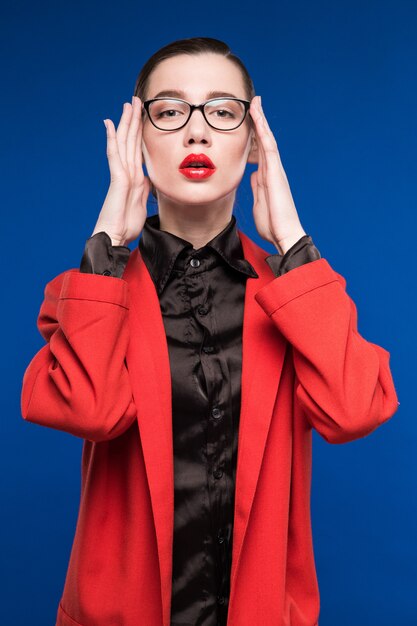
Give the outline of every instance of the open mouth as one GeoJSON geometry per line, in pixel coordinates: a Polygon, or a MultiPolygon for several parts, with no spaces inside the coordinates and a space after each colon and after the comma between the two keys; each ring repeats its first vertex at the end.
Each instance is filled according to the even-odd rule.
{"type": "Polygon", "coordinates": [[[209,169],[214,169],[202,164],[197,164],[197,163],[195,164],[191,164],[186,166],[186,168],[203,168],[205,167],[209,169]]]}
{"type": "Polygon", "coordinates": [[[191,154],[186,156],[179,167],[180,169],[191,168],[195,169],[200,168],[215,169],[214,164],[208,156],[204,154],[191,154]]]}
{"type": "Polygon", "coordinates": [[[201,179],[209,177],[213,175],[215,171],[215,168],[192,166],[188,166],[179,169],[180,173],[186,177],[190,179],[201,179]]]}
{"type": "Polygon", "coordinates": [[[204,154],[188,154],[179,166],[179,172],[189,179],[203,179],[212,175],[217,170],[209,157],[204,154]]]}

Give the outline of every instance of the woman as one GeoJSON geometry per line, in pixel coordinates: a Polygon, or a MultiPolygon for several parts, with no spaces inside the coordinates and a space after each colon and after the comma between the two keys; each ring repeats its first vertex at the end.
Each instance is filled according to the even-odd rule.
{"type": "Polygon", "coordinates": [[[65,431],[84,439],[80,509],[70,561],[57,617],[57,626],[218,626],[318,626],[319,593],[315,569],[310,518],[312,427],[330,443],[344,443],[369,434],[396,413],[398,402],[386,349],[365,340],[358,332],[356,306],[345,291],[346,282],[321,255],[301,226],[275,141],[246,68],[224,43],[210,38],[194,38],[170,43],[152,56],[140,72],[131,105],[126,102],[117,132],[111,120],[105,120],[111,184],[92,236],[87,241],[79,269],[65,271],[47,284],[37,324],[47,343],[34,357],[23,376],[22,413],[25,420],[65,431]],[[278,249],[271,256],[239,230],[232,212],[237,190],[247,163],[259,164],[250,179],[254,197],[253,215],[259,235],[278,249]],[[157,200],[158,213],[147,218],[147,201],[150,189],[157,200]],[[141,235],[138,246],[131,253],[128,244],[141,235]]]}

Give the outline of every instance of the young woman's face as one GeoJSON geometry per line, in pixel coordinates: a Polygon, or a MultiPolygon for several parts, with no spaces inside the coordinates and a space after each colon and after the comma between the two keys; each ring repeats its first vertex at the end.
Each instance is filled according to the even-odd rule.
{"type": "MultiPolygon", "coordinates": [[[[229,131],[217,130],[208,125],[200,111],[194,111],[186,125],[178,130],[171,131],[159,130],[152,124],[147,115],[143,119],[142,150],[143,158],[150,179],[158,191],[158,200],[163,200],[164,196],[172,202],[184,204],[204,204],[229,196],[234,197],[236,189],[241,181],[252,145],[252,138],[255,132],[248,112],[244,121],[237,129],[229,131]],[[208,155],[217,170],[206,179],[189,179],[180,172],[179,166],[185,157],[191,153],[208,155]]],[[[247,99],[240,70],[228,59],[216,54],[208,53],[191,56],[182,54],[165,60],[159,64],[151,74],[146,99],[154,99],[161,90],[181,90],[185,95],[179,97],[193,104],[200,104],[207,100],[210,91],[232,93],[236,98],[247,99]]]]}

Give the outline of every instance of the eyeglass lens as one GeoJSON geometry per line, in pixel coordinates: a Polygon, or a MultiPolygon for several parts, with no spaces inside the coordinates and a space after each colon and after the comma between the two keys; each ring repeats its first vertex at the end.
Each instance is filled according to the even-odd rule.
{"type": "MultiPolygon", "coordinates": [[[[219,99],[206,103],[204,109],[206,117],[210,124],[217,129],[222,130],[230,130],[238,126],[242,121],[245,114],[245,108],[242,102],[236,100],[224,99],[219,99]]],[[[182,126],[188,118],[190,110],[190,106],[186,103],[170,99],[156,100],[151,103],[149,109],[149,114],[154,124],[161,129],[174,130],[182,126]]]]}

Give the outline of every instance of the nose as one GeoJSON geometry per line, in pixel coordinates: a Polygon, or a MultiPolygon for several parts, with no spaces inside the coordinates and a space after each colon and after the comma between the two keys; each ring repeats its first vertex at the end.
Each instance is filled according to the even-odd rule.
{"type": "Polygon", "coordinates": [[[202,142],[200,141],[209,142],[210,138],[211,129],[204,117],[202,110],[194,110],[191,115],[189,120],[185,127],[185,139],[188,143],[191,141],[202,142]]]}

